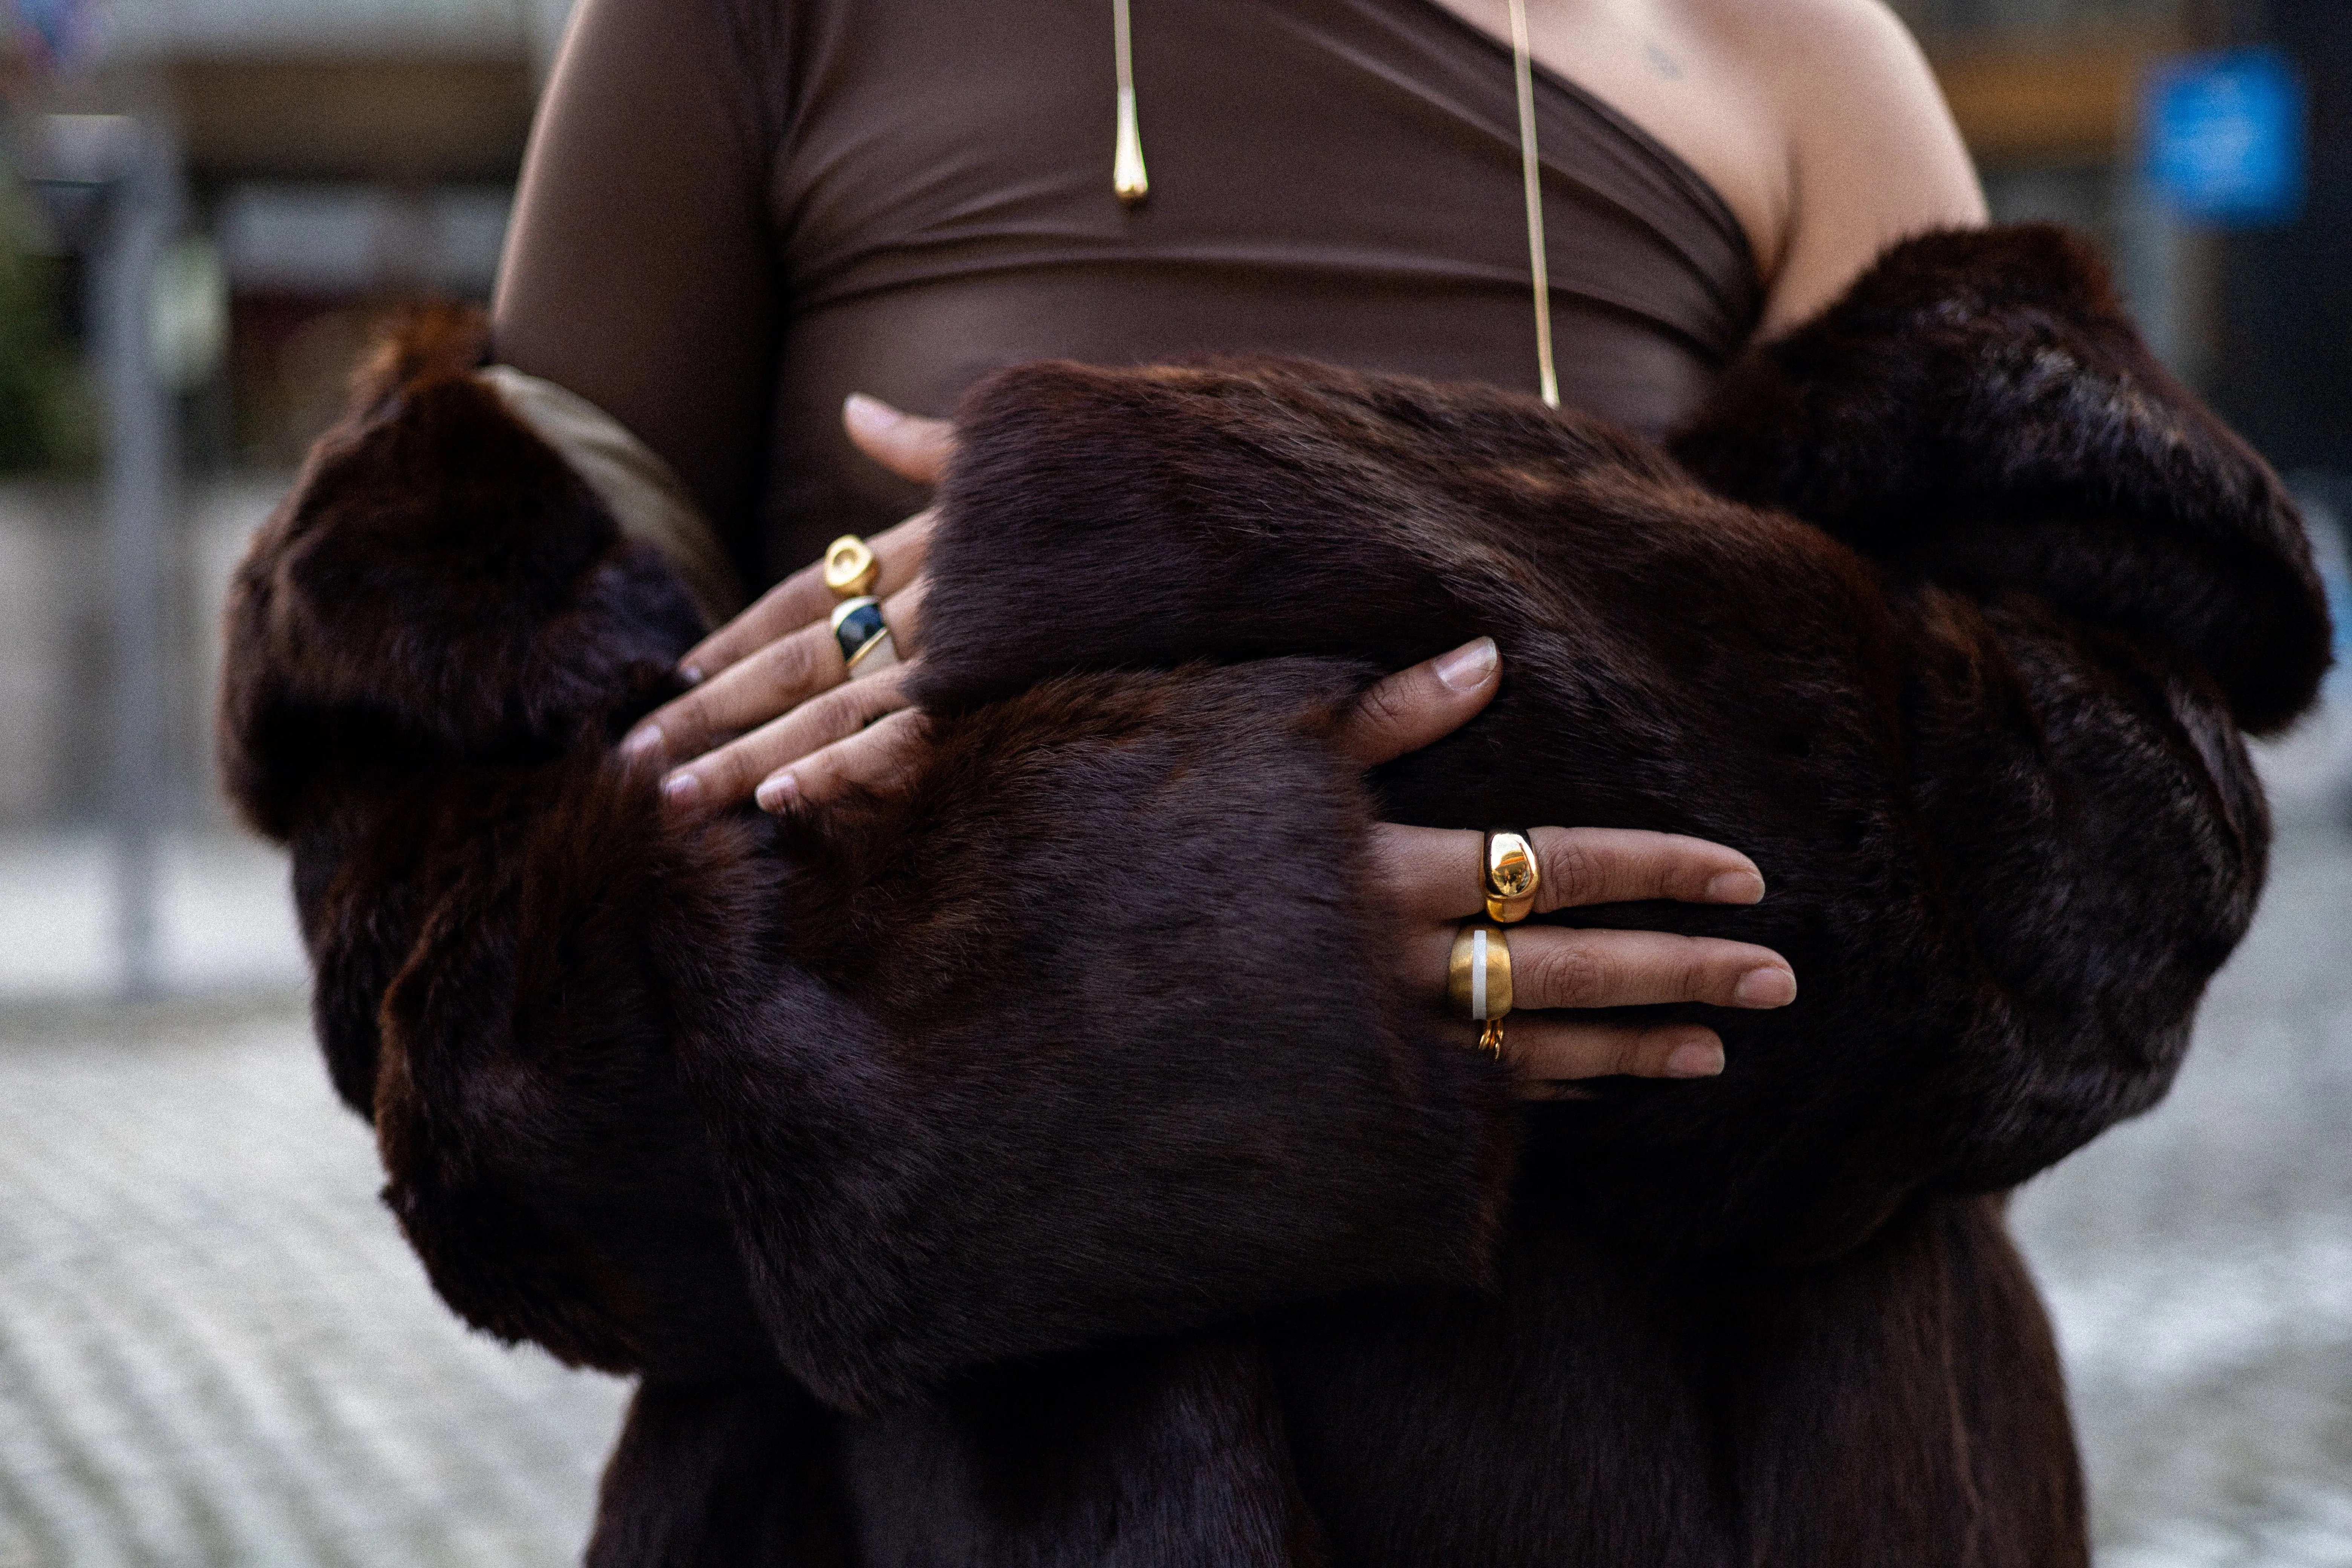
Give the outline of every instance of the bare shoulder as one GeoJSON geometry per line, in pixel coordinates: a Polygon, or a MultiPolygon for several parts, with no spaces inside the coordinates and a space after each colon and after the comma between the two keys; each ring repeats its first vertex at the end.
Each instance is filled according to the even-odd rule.
{"type": "Polygon", "coordinates": [[[1943,104],[1925,57],[1906,27],[1883,0],[1664,0],[1684,13],[1687,24],[1727,57],[1737,59],[1762,91],[1790,115],[1793,130],[1853,109],[1895,120],[1944,115],[1943,104]]]}
{"type": "Polygon", "coordinates": [[[1832,299],[1889,243],[1927,229],[1982,223],[1986,212],[1975,173],[1924,54],[1903,24],[1881,0],[1671,0],[1684,9],[1687,23],[1748,76],[1788,161],[1786,226],[1771,276],[1764,331],[1792,325],[1832,299]]]}

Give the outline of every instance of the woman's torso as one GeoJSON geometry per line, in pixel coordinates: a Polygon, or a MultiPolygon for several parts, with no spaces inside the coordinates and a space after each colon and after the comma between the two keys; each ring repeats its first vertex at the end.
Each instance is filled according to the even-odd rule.
{"type": "MultiPolygon", "coordinates": [[[[1135,73],[1151,196],[1129,209],[1111,192],[1114,95],[1111,8],[1098,0],[1003,0],[989,6],[737,0],[736,24],[751,63],[780,311],[762,499],[736,553],[754,580],[770,580],[812,559],[835,532],[884,527],[920,497],[853,452],[838,426],[841,399],[856,389],[925,413],[946,413],[964,386],[993,367],[1048,356],[1116,364],[1240,353],[1300,355],[1358,366],[1534,389],[1536,358],[1513,80],[1508,49],[1427,0],[1297,0],[1134,6],[1135,73]]],[[[1674,153],[1585,91],[1538,68],[1537,97],[1557,353],[1563,399],[1655,435],[1683,415],[1755,327],[1763,294],[1743,231],[1713,189],[1674,153]]]]}

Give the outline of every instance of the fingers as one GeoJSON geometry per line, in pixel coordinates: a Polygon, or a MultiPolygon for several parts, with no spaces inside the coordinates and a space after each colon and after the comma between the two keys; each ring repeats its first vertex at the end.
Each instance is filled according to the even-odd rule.
{"type": "MultiPolygon", "coordinates": [[[[762,783],[845,738],[856,736],[875,720],[906,707],[904,668],[866,679],[837,685],[744,735],[672,771],[662,784],[663,804],[676,811],[719,810],[752,797],[762,783]]],[[[792,789],[777,786],[760,804],[774,810],[791,804],[792,789]]]]}
{"type": "MultiPolygon", "coordinates": [[[[622,742],[625,754],[655,753],[675,759],[694,758],[730,735],[775,721],[844,682],[847,673],[839,645],[828,625],[821,621],[773,640],[649,715],[622,742]]],[[[883,608],[894,647],[902,659],[911,659],[920,647],[924,584],[920,581],[886,602],[883,608]]],[[[774,758],[769,769],[796,760],[797,754],[774,758]]]]}
{"type": "MultiPolygon", "coordinates": [[[[1774,951],[1756,944],[1655,931],[1591,930],[1527,924],[1507,927],[1514,1023],[1522,1010],[1589,1009],[1686,1003],[1748,1009],[1775,1009],[1794,1001],[1798,984],[1789,963],[1774,951]]],[[[1457,928],[1450,923],[1432,926],[1417,940],[1416,972],[1429,976],[1432,997],[1443,995],[1446,962],[1457,928]]]]}
{"type": "Polygon", "coordinates": [[[1520,1093],[1526,1098],[1559,1098],[1557,1085],[1564,1081],[1615,1076],[1678,1079],[1708,1078],[1721,1073],[1725,1060],[1721,1039],[1714,1031],[1696,1026],[1648,1026],[1520,1016],[1516,1010],[1504,1026],[1503,1055],[1519,1081],[1520,1093]]]}
{"type": "Polygon", "coordinates": [[[1541,869],[1535,908],[1538,913],[1567,907],[1657,899],[1693,902],[1751,904],[1762,900],[1765,881],[1751,859],[1733,849],[1692,837],[1628,829],[1538,827],[1528,834],[1541,869]]]}
{"type": "Polygon", "coordinates": [[[1585,1009],[1686,1003],[1740,1008],[1778,1008],[1793,1001],[1798,988],[1792,970],[1778,952],[1754,944],[1654,931],[1589,931],[1547,926],[1516,926],[1508,931],[1514,1010],[1585,1009]]]}
{"type": "MultiPolygon", "coordinates": [[[[688,679],[698,682],[716,676],[778,639],[814,626],[821,631],[837,601],[824,584],[821,561],[793,574],[724,626],[715,630],[682,658],[679,668],[688,679]]],[[[928,509],[868,539],[879,572],[873,590],[877,595],[893,596],[919,580],[935,515],[928,509]]]]}
{"type": "MultiPolygon", "coordinates": [[[[1541,869],[1536,910],[1654,899],[1747,905],[1761,900],[1765,884],[1752,861],[1737,851],[1694,837],[1633,830],[1540,827],[1528,834],[1541,869]]],[[[1483,910],[1482,834],[1473,831],[1436,829],[1377,824],[1368,845],[1374,880],[1387,904],[1416,921],[1464,919],[1483,910]]]]}
{"type": "MultiPolygon", "coordinates": [[[[1685,1079],[1714,1076],[1725,1066],[1721,1037],[1701,1025],[1656,1025],[1578,1016],[1578,1010],[1683,1003],[1754,1009],[1785,1006],[1797,995],[1794,973],[1779,953],[1753,944],[1650,931],[1584,931],[1520,924],[1508,930],[1513,1008],[1504,1024],[1504,1054],[1520,1078],[1522,1095],[1559,1099],[1558,1081],[1618,1075],[1685,1079]]],[[[1440,923],[1429,928],[1423,972],[1441,976],[1454,927],[1440,923]]],[[[1475,1026],[1457,1022],[1451,1026],[1467,1045],[1475,1037],[1475,1026]]]]}
{"type": "Polygon", "coordinates": [[[820,806],[857,787],[882,791],[902,782],[921,761],[927,725],[920,712],[903,707],[858,732],[811,753],[761,784],[757,796],[762,808],[776,813],[800,806],[820,806]]]}
{"type": "Polygon", "coordinates": [[[1499,658],[1494,640],[1483,637],[1447,653],[1387,677],[1367,690],[1341,729],[1342,749],[1363,767],[1370,767],[1429,744],[1457,729],[1486,705],[1498,688],[1499,658]]]}
{"type": "Polygon", "coordinates": [[[954,448],[953,425],[948,421],[908,414],[867,395],[854,392],[844,403],[843,423],[854,444],[868,457],[900,477],[922,484],[938,484],[954,448]]]}

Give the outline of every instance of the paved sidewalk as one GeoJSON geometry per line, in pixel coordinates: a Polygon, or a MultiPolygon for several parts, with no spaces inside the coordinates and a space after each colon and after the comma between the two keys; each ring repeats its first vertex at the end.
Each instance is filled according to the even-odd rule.
{"type": "MultiPolygon", "coordinates": [[[[224,829],[165,835],[158,847],[157,929],[162,984],[172,993],[218,995],[296,991],[307,982],[305,962],[292,910],[286,857],[258,840],[224,829]]],[[[111,847],[106,834],[95,828],[63,832],[0,834],[0,1005],[104,999],[119,988],[111,847]]]]}
{"type": "Polygon", "coordinates": [[[12,1017],[0,1026],[0,1564],[7,1568],[418,1568],[423,1565],[530,1568],[575,1562],[625,1389],[614,1379],[566,1372],[538,1351],[510,1352],[465,1331],[438,1301],[375,1195],[381,1181],[367,1128],[332,1100],[297,1007],[256,1012],[184,1008],[12,1017]]]}

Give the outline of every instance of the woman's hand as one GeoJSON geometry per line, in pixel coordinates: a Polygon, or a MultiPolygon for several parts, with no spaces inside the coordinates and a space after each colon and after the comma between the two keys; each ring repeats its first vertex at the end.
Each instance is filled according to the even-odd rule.
{"type": "MultiPolygon", "coordinates": [[[[821,563],[795,573],[688,652],[679,665],[695,689],[650,714],[624,742],[625,751],[684,760],[663,781],[663,801],[674,810],[716,810],[752,798],[772,813],[829,798],[850,782],[883,786],[919,756],[922,718],[908,709],[905,684],[920,650],[922,570],[933,515],[926,510],[869,540],[880,573],[874,587],[901,664],[853,681],[827,620],[836,601],[823,581],[821,563]]],[[[950,424],[903,413],[859,395],[844,405],[844,426],[861,450],[899,476],[935,485],[953,447],[950,424]]]]}
{"type": "MultiPolygon", "coordinates": [[[[1583,931],[1550,925],[1508,926],[1514,1005],[1504,1028],[1504,1055],[1516,1069],[1524,1098],[1559,1098],[1576,1093],[1571,1080],[1614,1075],[1697,1079],[1722,1071],[1722,1041],[1713,1030],[1696,1025],[1643,1026],[1579,1018],[1575,1010],[1684,1002],[1755,1008],[1784,1006],[1797,994],[1794,973],[1780,955],[1759,945],[1651,931],[1583,931]]],[[[1766,890],[1756,865],[1734,850],[1694,837],[1629,830],[1538,827],[1528,833],[1541,867],[1535,912],[1640,899],[1752,905],[1766,890]]],[[[1461,921],[1483,911],[1483,833],[1378,825],[1371,845],[1381,900],[1399,912],[1400,973],[1423,976],[1433,1006],[1443,1006],[1449,951],[1461,921]]],[[[1459,727],[1486,705],[1497,689],[1500,662],[1493,641],[1484,638],[1386,679],[1368,690],[1343,731],[1343,744],[1367,768],[1429,744],[1459,727]]],[[[1462,1020],[1456,1029],[1465,1048],[1475,1041],[1479,1026],[1462,1020]]]]}

